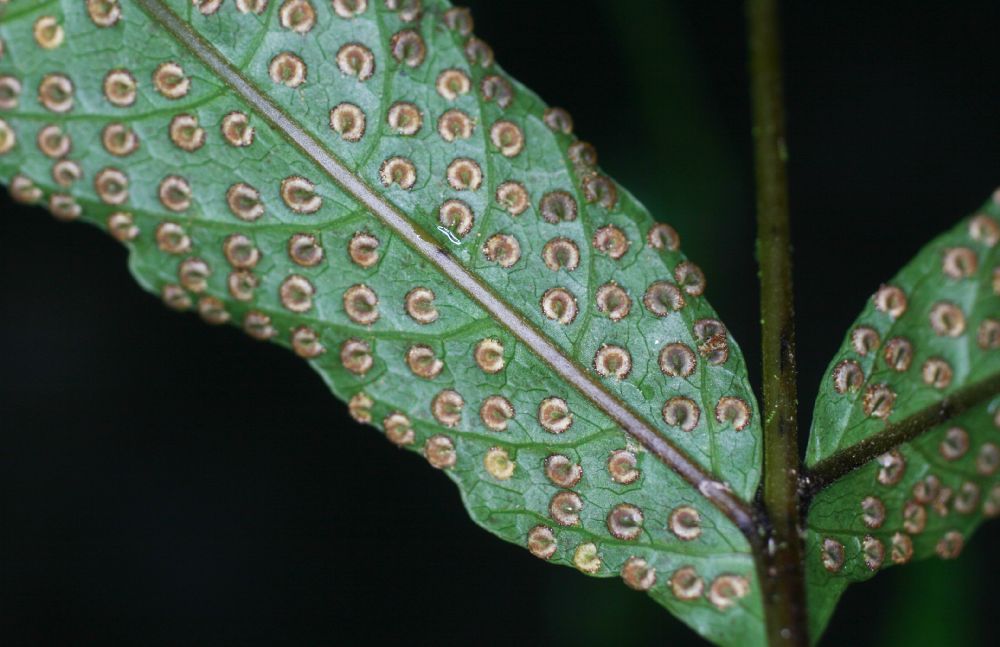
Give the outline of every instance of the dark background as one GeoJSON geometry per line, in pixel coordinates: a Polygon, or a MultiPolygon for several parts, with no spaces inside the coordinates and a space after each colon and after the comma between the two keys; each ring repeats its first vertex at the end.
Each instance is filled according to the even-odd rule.
{"type": "MultiPolygon", "coordinates": [[[[375,431],[355,425],[315,374],[288,352],[252,341],[235,329],[209,329],[192,316],[171,313],[133,284],[121,246],[87,225],[59,225],[42,210],[17,207],[2,195],[0,225],[0,637],[5,644],[338,644],[347,642],[629,645],[700,644],[695,635],[644,596],[630,592],[616,580],[595,580],[533,560],[523,549],[492,538],[469,522],[453,486],[416,456],[394,450],[375,431]]],[[[983,202],[1000,182],[998,3],[883,2],[788,2],[784,18],[803,428],[822,372],[865,299],[927,241],[983,202]]],[[[680,231],[687,251],[709,275],[709,297],[743,346],[759,385],[751,157],[742,10],[739,3],[672,0],[471,1],[479,33],[493,45],[501,65],[552,103],[570,108],[580,135],[596,144],[604,167],[680,231]]],[[[1000,523],[980,530],[957,563],[926,562],[889,571],[848,591],[824,645],[997,645],[1000,523]]]]}

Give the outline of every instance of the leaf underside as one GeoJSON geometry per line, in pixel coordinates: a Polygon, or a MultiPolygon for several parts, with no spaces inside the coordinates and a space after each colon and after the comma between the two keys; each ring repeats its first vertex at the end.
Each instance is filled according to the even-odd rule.
{"type": "MultiPolygon", "coordinates": [[[[1000,191],[975,214],[929,244],[889,282],[880,287],[852,327],[824,378],[817,401],[806,463],[813,465],[956,393],[1000,373],[1000,246],[1000,191]]],[[[819,636],[841,594],[850,582],[865,580],[886,567],[936,555],[945,559],[957,557],[970,534],[985,518],[1000,515],[1000,397],[968,410],[853,472],[818,494],[809,512],[807,540],[807,578],[813,635],[819,636]]]]}
{"type": "Polygon", "coordinates": [[[728,516],[621,427],[619,418],[554,367],[562,357],[684,453],[716,487],[722,482],[734,498],[752,500],[760,477],[760,426],[741,353],[703,297],[704,276],[678,249],[675,231],[656,223],[640,203],[598,170],[594,149],[573,137],[571,120],[502,72],[487,45],[471,35],[471,17],[444,1],[365,0],[14,1],[0,5],[0,177],[16,200],[46,204],[60,220],[84,220],[107,230],[130,249],[130,268],[140,283],[178,310],[196,309],[208,322],[239,324],[253,337],[286,345],[310,362],[359,421],[373,423],[395,444],[423,455],[458,484],[469,513],[479,525],[543,558],[600,577],[619,575],[718,644],[761,644],[764,638],[759,589],[747,540],[728,516]],[[200,41],[281,112],[277,121],[191,49],[200,41]],[[367,188],[416,227],[406,236],[361,198],[353,182],[367,188]],[[500,319],[468,290],[476,281],[518,316],[500,319]],[[328,151],[351,175],[335,180],[319,160],[328,151]],[[179,17],[190,40],[164,27],[163,6],[179,17]],[[450,278],[441,268],[454,261],[473,279],[450,278]],[[525,329],[539,331],[547,352],[525,341],[525,329]],[[317,146],[297,144],[284,120],[317,146]],[[418,239],[440,248],[428,254],[418,239]]]}

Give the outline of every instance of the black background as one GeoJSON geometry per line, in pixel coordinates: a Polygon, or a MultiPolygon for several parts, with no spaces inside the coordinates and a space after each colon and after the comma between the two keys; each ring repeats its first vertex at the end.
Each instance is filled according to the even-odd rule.
{"type": "MultiPolygon", "coordinates": [[[[315,374],[288,352],[251,341],[235,329],[209,329],[191,315],[175,315],[137,287],[127,273],[123,248],[93,227],[58,224],[43,211],[14,206],[4,194],[0,207],[0,637],[5,644],[336,644],[352,642],[522,644],[699,644],[695,636],[649,600],[611,580],[595,580],[533,560],[523,549],[492,538],[469,522],[453,486],[416,456],[394,450],[374,431],[354,424],[315,374]]],[[[998,3],[881,2],[787,2],[784,18],[803,428],[822,372],[866,297],[929,240],[984,201],[1000,182],[998,3]]],[[[570,108],[580,135],[597,145],[604,167],[682,233],[686,250],[708,272],[710,299],[742,344],[759,385],[751,159],[742,10],[737,2],[552,0],[472,1],[478,33],[493,45],[501,65],[552,103],[570,108]]],[[[997,644],[999,524],[983,528],[956,563],[927,562],[889,571],[847,593],[824,645],[997,644]]]]}

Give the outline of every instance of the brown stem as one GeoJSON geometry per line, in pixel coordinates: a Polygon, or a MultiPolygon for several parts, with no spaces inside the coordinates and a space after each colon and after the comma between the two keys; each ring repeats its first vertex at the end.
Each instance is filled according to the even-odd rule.
{"type": "Polygon", "coordinates": [[[757,249],[760,271],[762,316],[764,465],[763,505],[766,518],[763,550],[755,551],[770,646],[807,646],[809,642],[804,586],[799,481],[800,462],[797,435],[797,398],[791,252],[786,164],[785,124],[782,85],[780,32],[778,25],[777,0],[747,0],[747,9],[756,176],[758,236],[757,249]]]}
{"type": "Polygon", "coordinates": [[[1000,393],[1000,373],[973,384],[961,388],[939,402],[927,407],[900,421],[888,425],[878,433],[868,437],[849,447],[839,451],[815,465],[804,474],[802,480],[803,489],[811,496],[858,468],[897,446],[913,439],[969,409],[1000,393]]]}

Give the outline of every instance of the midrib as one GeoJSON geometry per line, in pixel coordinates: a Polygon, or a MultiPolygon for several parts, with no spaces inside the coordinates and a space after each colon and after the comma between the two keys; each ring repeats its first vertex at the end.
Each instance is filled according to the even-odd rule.
{"type": "Polygon", "coordinates": [[[244,77],[210,44],[206,42],[160,0],[136,0],[149,15],[184,47],[245,101],[277,131],[284,135],[337,184],[404,240],[511,333],[576,390],[694,488],[727,516],[749,537],[754,532],[754,518],[750,506],[657,431],[655,427],[609,391],[516,310],[505,302],[477,277],[468,271],[404,214],[377,193],[244,77]]]}

